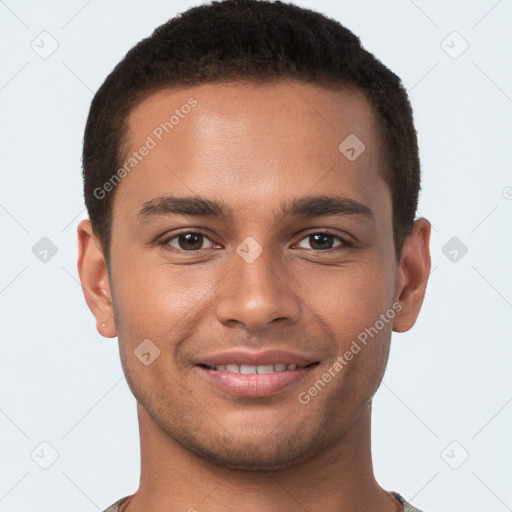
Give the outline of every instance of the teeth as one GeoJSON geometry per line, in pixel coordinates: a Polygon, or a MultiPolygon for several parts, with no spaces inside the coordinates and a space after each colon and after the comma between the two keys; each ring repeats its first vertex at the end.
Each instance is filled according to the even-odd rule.
{"type": "Polygon", "coordinates": [[[257,374],[272,373],[276,370],[274,370],[274,365],[261,365],[256,367],[257,374]]]}
{"type": "Polygon", "coordinates": [[[298,366],[295,364],[284,364],[281,363],[273,365],[260,365],[256,366],[250,365],[241,365],[233,364],[221,365],[217,365],[213,367],[215,370],[224,371],[243,374],[265,374],[277,372],[281,372],[287,370],[295,370],[298,366]]]}

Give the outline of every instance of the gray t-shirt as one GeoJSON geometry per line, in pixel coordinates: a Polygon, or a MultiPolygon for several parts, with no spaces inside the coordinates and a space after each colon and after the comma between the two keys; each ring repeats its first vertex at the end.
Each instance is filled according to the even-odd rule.
{"type": "MultiPolygon", "coordinates": [[[[398,492],[391,491],[391,493],[402,505],[402,512],[423,512],[409,504],[398,492]]],[[[110,506],[103,512],[119,512],[119,507],[131,496],[126,496],[117,501],[110,506]]]]}

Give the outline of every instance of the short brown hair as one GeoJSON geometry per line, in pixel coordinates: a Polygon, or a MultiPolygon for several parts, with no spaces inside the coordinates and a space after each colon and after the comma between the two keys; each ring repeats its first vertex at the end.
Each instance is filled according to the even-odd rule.
{"type": "Polygon", "coordinates": [[[385,178],[392,193],[394,243],[396,254],[399,260],[404,239],[411,230],[416,213],[420,186],[420,166],[416,133],[410,102],[399,78],[361,46],[359,38],[336,21],[314,11],[278,1],[258,0],[223,0],[191,8],[157,28],[152,35],[135,45],[109,75],[93,98],[85,130],[82,158],[85,202],[93,228],[100,240],[106,261],[109,265],[113,191],[100,199],[95,191],[110,179],[121,166],[128,146],[127,133],[127,119],[132,109],[151,93],[163,88],[181,88],[208,82],[246,81],[267,82],[290,78],[330,88],[356,87],[365,94],[378,118],[387,168],[385,178]]]}

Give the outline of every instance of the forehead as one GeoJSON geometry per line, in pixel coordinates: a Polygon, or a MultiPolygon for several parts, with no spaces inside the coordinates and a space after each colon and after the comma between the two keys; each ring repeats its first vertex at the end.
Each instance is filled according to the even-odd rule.
{"type": "Polygon", "coordinates": [[[114,210],[121,204],[133,205],[132,215],[136,208],[155,197],[167,194],[219,198],[251,206],[302,196],[311,191],[322,193],[333,190],[363,203],[389,199],[387,187],[381,177],[384,173],[376,117],[363,93],[354,89],[334,90],[296,81],[281,81],[266,84],[244,83],[211,83],[184,89],[166,89],[153,93],[133,109],[128,119],[129,150],[124,161],[136,159],[116,191],[114,210]],[[151,149],[139,151],[145,146],[151,149]]]}
{"type": "MultiPolygon", "coordinates": [[[[290,80],[266,83],[243,83],[239,82],[209,83],[186,89],[165,89],[155,92],[140,103],[131,111],[128,120],[130,142],[133,147],[148,133],[152,133],[157,139],[161,137],[185,143],[193,136],[197,144],[200,138],[206,145],[213,139],[217,145],[221,135],[237,137],[224,141],[228,143],[244,143],[249,137],[263,139],[267,148],[273,143],[283,149],[295,149],[305,141],[315,139],[316,147],[332,151],[332,143],[352,133],[359,133],[364,139],[376,135],[377,121],[370,104],[360,90],[355,88],[327,89],[316,85],[290,80]],[[167,123],[167,130],[161,125],[167,123]]],[[[303,149],[314,149],[309,143],[303,149]]]]}

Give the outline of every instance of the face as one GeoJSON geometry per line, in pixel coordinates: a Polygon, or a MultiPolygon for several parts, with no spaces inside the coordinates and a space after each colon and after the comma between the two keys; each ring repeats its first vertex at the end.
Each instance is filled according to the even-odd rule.
{"type": "Polygon", "coordinates": [[[374,114],[362,94],[354,90],[332,91],[297,82],[282,82],[264,85],[244,84],[204,85],[184,90],[167,90],[152,94],[135,108],[129,117],[129,156],[138,151],[137,161],[116,187],[113,208],[110,280],[108,285],[124,371],[133,394],[164,433],[203,458],[231,468],[262,469],[289,467],[315,455],[339,439],[370,401],[381,380],[386,365],[391,332],[400,315],[400,301],[406,279],[394,255],[391,193],[383,177],[385,171],[374,114]]]}

